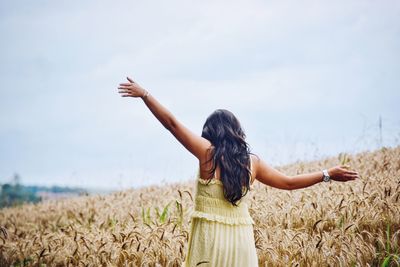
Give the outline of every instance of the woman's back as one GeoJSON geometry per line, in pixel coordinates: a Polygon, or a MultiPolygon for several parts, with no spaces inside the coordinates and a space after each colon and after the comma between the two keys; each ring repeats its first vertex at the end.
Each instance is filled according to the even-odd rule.
{"type": "MultiPolygon", "coordinates": [[[[201,171],[200,167],[196,179],[195,206],[192,216],[207,219],[218,221],[222,223],[235,224],[252,224],[254,223],[248,212],[247,198],[249,194],[244,195],[237,203],[237,206],[233,206],[233,204],[226,199],[224,195],[223,184],[219,177],[219,168],[217,167],[213,177],[210,179],[204,179],[201,175],[201,171]]],[[[250,182],[253,180],[250,176],[250,182]]]]}
{"type": "Polygon", "coordinates": [[[238,201],[236,206],[224,198],[223,184],[218,175],[218,170],[211,179],[205,179],[200,176],[201,170],[199,169],[196,181],[196,186],[194,211],[191,216],[191,224],[190,235],[185,263],[185,266],[195,266],[200,262],[208,262],[203,266],[258,266],[257,258],[254,240],[253,229],[254,222],[251,217],[248,210],[247,200],[248,194],[238,201]]]}

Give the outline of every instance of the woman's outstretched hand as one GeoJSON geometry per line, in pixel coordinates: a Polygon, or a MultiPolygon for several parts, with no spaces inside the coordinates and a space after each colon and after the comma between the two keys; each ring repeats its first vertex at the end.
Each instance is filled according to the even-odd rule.
{"type": "Polygon", "coordinates": [[[120,83],[118,88],[120,93],[122,97],[142,97],[146,95],[147,91],[141,87],[141,86],[134,82],[131,78],[127,77],[127,81],[128,79],[129,83],[120,83]]]}
{"type": "Polygon", "coordinates": [[[333,167],[329,169],[328,168],[328,173],[330,176],[332,180],[343,182],[354,180],[359,178],[359,176],[358,172],[350,170],[349,171],[349,166],[345,165],[341,165],[333,167]]]}

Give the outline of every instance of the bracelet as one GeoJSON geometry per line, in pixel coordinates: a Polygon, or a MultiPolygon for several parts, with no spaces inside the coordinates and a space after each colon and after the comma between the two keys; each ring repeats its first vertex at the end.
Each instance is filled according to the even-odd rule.
{"type": "Polygon", "coordinates": [[[329,182],[331,179],[331,178],[327,170],[325,169],[323,170],[322,171],[323,175],[323,179],[321,179],[325,182],[329,182]]]}
{"type": "Polygon", "coordinates": [[[145,92],[143,96],[142,95],[142,99],[146,99],[148,97],[149,93],[146,89],[145,92]]]}

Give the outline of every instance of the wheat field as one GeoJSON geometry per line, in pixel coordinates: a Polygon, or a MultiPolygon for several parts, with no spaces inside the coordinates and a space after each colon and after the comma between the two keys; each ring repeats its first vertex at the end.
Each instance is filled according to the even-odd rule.
{"type": "MultiPolygon", "coordinates": [[[[321,183],[309,188],[291,191],[278,190],[256,182],[250,196],[250,212],[255,222],[254,233],[260,266],[400,266],[400,146],[352,155],[344,154],[318,161],[304,162],[278,167],[280,171],[290,175],[317,170],[342,163],[346,163],[360,172],[360,180],[344,183],[321,183]]],[[[188,238],[190,213],[193,208],[194,181],[184,183],[127,190],[104,196],[85,196],[0,209],[0,266],[179,266],[184,259],[188,238]]]]}

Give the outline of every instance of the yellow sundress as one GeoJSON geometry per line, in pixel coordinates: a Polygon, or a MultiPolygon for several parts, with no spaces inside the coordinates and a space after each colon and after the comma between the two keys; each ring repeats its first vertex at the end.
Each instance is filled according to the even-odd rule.
{"type": "Polygon", "coordinates": [[[224,198],[222,182],[214,176],[210,181],[201,178],[199,169],[197,177],[194,209],[191,215],[190,229],[188,245],[186,256],[183,266],[220,267],[257,267],[258,265],[253,229],[254,222],[249,213],[246,201],[249,194],[248,192],[239,202],[237,208],[224,198]]]}

